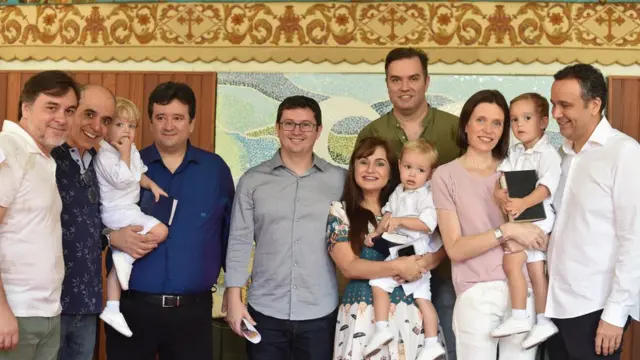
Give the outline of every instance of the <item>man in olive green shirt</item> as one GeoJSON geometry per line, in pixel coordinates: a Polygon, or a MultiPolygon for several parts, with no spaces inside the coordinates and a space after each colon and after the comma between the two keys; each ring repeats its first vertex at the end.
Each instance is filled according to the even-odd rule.
{"type": "MultiPolygon", "coordinates": [[[[448,163],[461,155],[461,150],[456,144],[459,117],[431,107],[427,103],[425,95],[430,80],[427,72],[428,58],[423,51],[411,48],[396,48],[388,54],[385,62],[386,82],[393,109],[361,130],[356,141],[373,136],[386,139],[399,156],[405,142],[422,138],[434,144],[439,154],[438,165],[448,163]]],[[[456,360],[455,340],[452,328],[452,319],[455,294],[451,278],[451,264],[442,247],[434,256],[443,261],[432,271],[431,286],[433,303],[436,308],[447,345],[448,360],[456,360]]]]}

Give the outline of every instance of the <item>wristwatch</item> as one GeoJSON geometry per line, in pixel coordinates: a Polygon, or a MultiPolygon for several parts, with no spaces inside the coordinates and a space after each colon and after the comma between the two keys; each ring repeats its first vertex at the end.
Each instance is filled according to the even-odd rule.
{"type": "Polygon", "coordinates": [[[498,227],[494,229],[494,235],[498,241],[500,245],[504,244],[505,240],[506,240],[500,227],[498,227]]]}
{"type": "Polygon", "coordinates": [[[108,228],[105,228],[102,232],[102,234],[106,240],[106,247],[103,241],[103,249],[107,247],[111,247],[111,241],[110,237],[111,233],[113,230],[108,228]]]}

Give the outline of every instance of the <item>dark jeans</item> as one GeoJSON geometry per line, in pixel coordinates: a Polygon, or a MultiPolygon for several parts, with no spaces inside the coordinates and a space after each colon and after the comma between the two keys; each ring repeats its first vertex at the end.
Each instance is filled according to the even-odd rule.
{"type": "Polygon", "coordinates": [[[440,274],[433,274],[430,280],[431,282],[432,302],[437,312],[439,318],[439,322],[445,338],[447,349],[448,360],[456,360],[456,347],[455,336],[453,332],[452,325],[453,310],[456,300],[456,296],[453,285],[452,280],[438,276],[440,274]]]}
{"type": "MultiPolygon", "coordinates": [[[[550,360],[596,360],[605,359],[618,360],[621,356],[622,346],[612,355],[607,356],[601,355],[600,356],[595,353],[595,343],[596,333],[602,313],[602,309],[579,317],[566,319],[552,319],[555,324],[559,329],[559,333],[547,340],[546,345],[550,360]]],[[[629,320],[625,326],[625,332],[629,324],[629,320]]]]}
{"type": "Polygon", "coordinates": [[[130,338],[125,337],[106,324],[105,328],[107,339],[107,360],[155,360],[157,354],[160,360],[213,360],[213,333],[211,313],[212,305],[211,297],[206,301],[178,307],[163,307],[159,305],[149,303],[139,298],[133,298],[124,292],[121,301],[121,311],[134,335],[130,338]]]}
{"type": "Polygon", "coordinates": [[[98,316],[94,314],[88,315],[67,315],[63,314],[61,317],[61,329],[60,348],[58,354],[58,360],[93,360],[95,345],[97,334],[98,316]]]}
{"type": "Polygon", "coordinates": [[[247,340],[247,351],[249,360],[331,360],[333,355],[333,348],[335,329],[337,318],[337,309],[327,316],[317,319],[296,321],[277,319],[260,313],[249,306],[248,312],[257,324],[256,329],[261,335],[262,341],[256,345],[247,340]]]}

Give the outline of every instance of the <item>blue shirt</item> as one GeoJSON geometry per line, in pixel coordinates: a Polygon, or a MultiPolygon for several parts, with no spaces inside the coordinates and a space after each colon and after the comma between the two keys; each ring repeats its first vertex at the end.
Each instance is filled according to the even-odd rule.
{"type": "MultiPolygon", "coordinates": [[[[157,294],[191,294],[210,291],[216,282],[225,258],[229,231],[231,209],[235,191],[230,169],[220,156],[195,147],[188,143],[185,158],[173,174],[165,166],[154,144],[140,151],[141,157],[148,170],[145,174],[163,189],[170,197],[175,198],[178,202],[167,239],[151,252],[135,262],[130,280],[130,289],[157,294]]],[[[142,188],[141,199],[149,195],[150,191],[142,188]]]]}
{"type": "MultiPolygon", "coordinates": [[[[86,165],[80,162],[78,151],[65,144],[53,149],[51,154],[57,163],[56,174],[57,184],[63,204],[61,215],[63,253],[65,265],[65,275],[62,287],[61,304],[63,314],[79,314],[84,315],[101,313],[102,307],[102,252],[103,246],[101,236],[103,227],[100,215],[100,197],[98,184],[92,160],[86,165]]],[[[88,161],[95,154],[95,150],[89,150],[84,153],[88,161]]]]}

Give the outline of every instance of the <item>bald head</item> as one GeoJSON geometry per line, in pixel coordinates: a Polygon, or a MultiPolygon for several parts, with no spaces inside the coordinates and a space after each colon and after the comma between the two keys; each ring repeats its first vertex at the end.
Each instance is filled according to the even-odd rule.
{"type": "Polygon", "coordinates": [[[110,122],[115,115],[115,96],[111,91],[100,85],[89,84],[82,87],[79,105],[75,115],[73,127],[68,141],[71,146],[76,147],[82,152],[88,149],[97,147],[103,136],[101,123],[110,122]]]}

